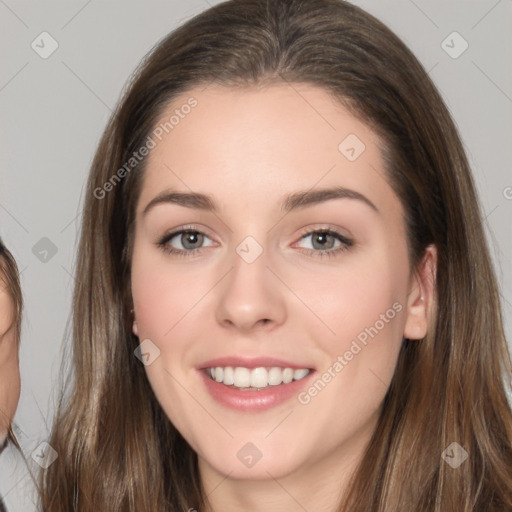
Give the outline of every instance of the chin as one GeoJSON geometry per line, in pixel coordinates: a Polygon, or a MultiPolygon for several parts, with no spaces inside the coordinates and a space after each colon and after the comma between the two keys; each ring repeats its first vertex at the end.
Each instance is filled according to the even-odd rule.
{"type": "Polygon", "coordinates": [[[252,480],[267,480],[273,478],[283,478],[298,470],[304,462],[298,459],[296,450],[286,450],[281,446],[274,446],[273,443],[243,442],[238,441],[229,447],[223,447],[212,454],[210,450],[206,455],[199,455],[200,464],[208,466],[216,472],[233,479],[252,480]]]}

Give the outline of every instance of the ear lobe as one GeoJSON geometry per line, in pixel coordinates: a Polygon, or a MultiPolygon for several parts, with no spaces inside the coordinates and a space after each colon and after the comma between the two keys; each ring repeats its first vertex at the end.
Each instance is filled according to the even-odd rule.
{"type": "Polygon", "coordinates": [[[138,329],[137,322],[138,321],[134,320],[132,326],[132,330],[136,337],[137,336],[138,338],[138,329]]]}
{"type": "Polygon", "coordinates": [[[137,322],[135,316],[134,309],[131,309],[131,314],[133,318],[132,329],[133,334],[138,337],[138,327],[137,322]]]}
{"type": "Polygon", "coordinates": [[[408,295],[406,317],[403,337],[410,339],[421,339],[425,337],[427,333],[430,314],[435,296],[437,260],[437,249],[435,245],[431,245],[426,248],[423,258],[416,271],[412,277],[408,295]]]}

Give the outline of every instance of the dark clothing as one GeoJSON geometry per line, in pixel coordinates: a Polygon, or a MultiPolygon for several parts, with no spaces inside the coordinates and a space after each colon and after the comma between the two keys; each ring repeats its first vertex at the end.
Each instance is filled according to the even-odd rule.
{"type": "MultiPolygon", "coordinates": [[[[0,497],[0,512],[7,512],[7,510],[1,496],[0,497]]],[[[0,454],[5,449],[8,443],[9,439],[9,437],[7,437],[0,447],[0,454]]]]}

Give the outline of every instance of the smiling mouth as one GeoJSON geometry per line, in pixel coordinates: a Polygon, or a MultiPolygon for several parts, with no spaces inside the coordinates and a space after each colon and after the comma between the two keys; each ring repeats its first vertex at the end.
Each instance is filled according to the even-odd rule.
{"type": "Polygon", "coordinates": [[[255,391],[268,389],[272,387],[285,385],[305,378],[311,371],[309,368],[297,369],[277,367],[259,367],[255,368],[237,367],[211,367],[205,369],[206,375],[211,379],[230,388],[242,391],[255,391]]]}

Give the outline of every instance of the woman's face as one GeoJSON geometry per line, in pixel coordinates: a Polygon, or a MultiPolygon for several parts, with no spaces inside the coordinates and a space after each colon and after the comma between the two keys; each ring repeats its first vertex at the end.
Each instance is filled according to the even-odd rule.
{"type": "Polygon", "coordinates": [[[418,339],[426,334],[422,281],[410,275],[402,205],[385,178],[377,135],[319,88],[302,84],[281,84],[262,89],[237,89],[218,86],[192,89],[175,100],[150,136],[148,163],[137,207],[131,278],[135,312],[134,333],[139,337],[150,384],[168,417],[198,454],[202,473],[218,483],[220,474],[236,478],[268,479],[329,467],[334,471],[352,466],[372,434],[385,395],[393,375],[403,337],[418,339]],[[191,193],[209,196],[194,199],[191,193]]]}
{"type": "Polygon", "coordinates": [[[13,300],[7,289],[2,271],[0,269],[0,445],[5,441],[10,423],[14,415],[18,402],[20,391],[20,381],[18,355],[18,348],[16,330],[14,324],[15,313],[13,300]]]}

